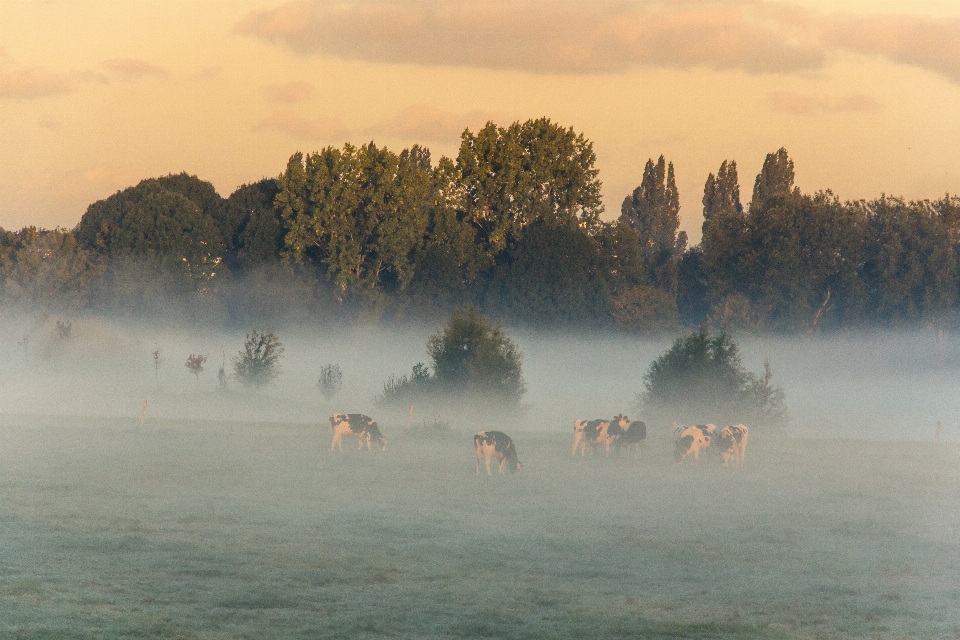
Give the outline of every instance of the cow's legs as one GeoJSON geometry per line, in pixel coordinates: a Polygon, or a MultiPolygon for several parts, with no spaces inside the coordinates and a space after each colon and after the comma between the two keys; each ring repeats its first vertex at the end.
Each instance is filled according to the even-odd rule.
{"type": "Polygon", "coordinates": [[[342,444],[341,439],[339,435],[335,433],[332,439],[331,446],[331,451],[334,451],[338,444],[340,445],[340,449],[342,452],[342,444]]]}
{"type": "Polygon", "coordinates": [[[491,454],[489,453],[485,453],[485,463],[486,469],[488,476],[491,476],[492,474],[490,466],[491,454]]]}

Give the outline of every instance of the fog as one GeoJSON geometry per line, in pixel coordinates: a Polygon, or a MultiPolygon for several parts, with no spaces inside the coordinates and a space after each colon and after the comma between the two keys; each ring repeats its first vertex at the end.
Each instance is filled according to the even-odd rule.
{"type": "MultiPolygon", "coordinates": [[[[139,417],[143,401],[148,400],[147,418],[231,421],[322,423],[330,413],[344,411],[372,414],[384,424],[405,424],[408,414],[377,411],[374,401],[389,376],[408,374],[416,362],[427,362],[426,341],[440,326],[274,327],[285,347],[278,379],[264,388],[250,391],[232,380],[221,390],[216,373],[223,363],[228,375],[232,372],[231,360],[243,346],[245,331],[207,330],[197,326],[112,320],[104,317],[64,317],[8,312],[0,320],[0,413],[55,416],[139,417]],[[322,365],[338,364],[344,374],[342,391],[331,403],[325,403],[316,385],[322,365]],[[207,355],[205,370],[196,379],[183,365],[190,354],[207,355]],[[57,331],[57,320],[70,324],[69,336],[61,337],[57,331]],[[155,371],[151,352],[160,350],[161,364],[155,371]]],[[[960,426],[954,401],[960,362],[960,339],[948,332],[922,331],[849,333],[788,338],[737,336],[746,369],[759,373],[769,359],[776,383],[784,389],[790,417],[789,434],[799,437],[930,441],[940,420],[942,440],[960,440],[960,426]]],[[[523,353],[523,372],[527,387],[517,428],[546,431],[569,430],[574,418],[608,417],[621,412],[637,418],[636,397],[650,363],[670,346],[673,336],[654,339],[612,334],[551,334],[507,329],[523,353]]],[[[414,421],[433,418],[415,409],[414,421]]],[[[707,414],[689,421],[713,422],[707,414]]]]}
{"type": "MultiPolygon", "coordinates": [[[[0,326],[0,637],[153,638],[259,637],[352,638],[880,638],[955,637],[960,633],[960,451],[955,402],[960,345],[952,335],[922,331],[777,338],[738,335],[745,367],[759,373],[768,359],[792,417],[787,429],[752,428],[743,468],[723,468],[712,454],[693,464],[675,465],[666,426],[653,423],[642,455],[570,455],[573,419],[631,413],[646,369],[673,341],[613,335],[545,334],[507,328],[522,352],[527,391],[521,416],[506,419],[466,412],[445,415],[450,431],[407,431],[407,410],[383,411],[373,403],[385,380],[427,360],[424,345],[441,324],[401,328],[274,326],[285,347],[280,378],[260,390],[218,386],[217,369],[243,346],[244,330],[211,330],[181,324],[6,312],[0,326]],[[364,412],[377,418],[389,442],[386,452],[361,450],[348,438],[343,452],[330,452],[329,413],[364,412]],[[523,468],[515,475],[476,473],[471,434],[492,427],[513,435],[523,468]],[[345,373],[341,396],[325,404],[316,385],[321,367],[332,362],[345,373]],[[206,370],[195,378],[183,365],[190,354],[207,355],[206,370]]],[[[415,407],[414,425],[437,417],[415,407]]]]}

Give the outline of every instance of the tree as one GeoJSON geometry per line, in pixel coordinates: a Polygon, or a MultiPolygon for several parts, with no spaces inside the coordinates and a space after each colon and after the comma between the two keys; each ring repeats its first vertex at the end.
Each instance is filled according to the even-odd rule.
{"type": "Polygon", "coordinates": [[[522,237],[501,254],[495,274],[484,299],[485,308],[532,326],[549,327],[569,326],[592,327],[610,325],[610,295],[607,274],[609,260],[602,254],[600,244],[582,228],[573,225],[554,226],[539,222],[529,226],[522,237]]]}
{"type": "Polygon", "coordinates": [[[686,247],[686,233],[678,230],[680,221],[679,210],[679,197],[672,163],[667,164],[662,154],[655,165],[650,159],[645,166],[641,183],[624,201],[621,208],[621,219],[638,233],[641,251],[647,270],[650,283],[673,295],[677,289],[677,261],[686,247]]]}
{"type": "Polygon", "coordinates": [[[26,227],[18,232],[0,232],[0,293],[9,301],[29,306],[48,308],[77,309],[89,304],[91,290],[104,271],[104,262],[95,252],[80,245],[73,232],[63,229],[48,230],[26,227]]]}
{"type": "Polygon", "coordinates": [[[955,317],[960,277],[956,239],[957,231],[954,207],[948,199],[936,202],[924,201],[907,202],[900,198],[882,197],[874,201],[857,203],[856,207],[864,213],[866,221],[863,273],[871,315],[878,320],[894,324],[923,321],[940,323],[955,317]]]}
{"type": "Polygon", "coordinates": [[[415,365],[410,376],[391,376],[384,385],[384,392],[377,399],[383,405],[405,405],[422,399],[436,406],[454,402],[459,406],[466,402],[479,402],[486,410],[497,409],[516,410],[525,389],[521,368],[522,354],[500,326],[480,314],[475,306],[453,312],[445,327],[429,338],[426,350],[431,359],[433,374],[422,362],[415,365]]]}
{"type": "Polygon", "coordinates": [[[582,225],[592,231],[599,223],[599,215],[603,211],[598,173],[594,166],[596,159],[592,143],[572,129],[565,129],[546,118],[512,123],[507,129],[490,122],[475,134],[464,130],[456,163],[461,189],[459,207],[477,231],[478,239],[490,262],[513,241],[517,240],[529,225],[541,221],[551,226],[582,225]]]}
{"type": "Polygon", "coordinates": [[[227,198],[225,209],[225,224],[229,234],[224,237],[231,268],[239,267],[248,270],[260,264],[279,261],[286,229],[279,213],[273,205],[279,189],[276,179],[264,179],[255,183],[242,185],[227,198]]]}
{"type": "Polygon", "coordinates": [[[744,209],[741,204],[736,162],[724,160],[721,165],[716,176],[710,173],[704,186],[702,238],[701,242],[703,270],[715,302],[729,294],[743,289],[743,266],[745,246],[746,220],[744,209]]]}
{"type": "Polygon", "coordinates": [[[287,229],[284,252],[287,260],[297,264],[312,262],[323,268],[335,287],[335,297],[342,303],[355,296],[375,298],[386,290],[405,288],[414,276],[413,254],[422,245],[428,219],[431,190],[430,168],[424,166],[425,154],[417,152],[398,155],[371,143],[358,147],[348,144],[341,150],[330,147],[307,157],[301,166],[299,153],[291,158],[286,174],[278,179],[280,190],[275,200],[287,229]]]}
{"type": "Polygon", "coordinates": [[[199,374],[204,371],[204,365],[207,361],[207,357],[203,355],[192,354],[186,359],[185,366],[190,373],[194,374],[198,382],[199,379],[199,374]]]}
{"type": "Polygon", "coordinates": [[[260,387],[270,382],[280,374],[279,360],[284,350],[283,346],[275,332],[266,330],[261,331],[253,330],[247,334],[243,349],[231,360],[233,365],[235,378],[242,384],[246,386],[260,387]]]}
{"type": "Polygon", "coordinates": [[[478,395],[496,399],[510,405],[517,405],[525,390],[521,369],[522,354],[500,325],[481,315],[475,306],[455,311],[445,327],[429,338],[427,350],[432,362],[433,378],[439,390],[449,393],[478,395]]]}
{"type": "Polygon", "coordinates": [[[215,219],[205,214],[199,206],[184,195],[166,188],[164,180],[144,180],[139,184],[89,206],[76,229],[77,240],[85,247],[97,250],[112,259],[129,258],[148,263],[150,268],[162,267],[166,271],[178,274],[185,283],[198,290],[207,288],[220,271],[223,253],[223,241],[215,219]]]}
{"type": "Polygon", "coordinates": [[[729,334],[722,330],[715,336],[702,327],[686,337],[677,339],[669,350],[654,361],[644,376],[644,389],[637,397],[641,410],[658,415],[731,423],[744,422],[782,424],[787,417],[782,389],[771,384],[772,373],[766,362],[763,376],[755,376],[743,367],[738,347],[729,334]]]}

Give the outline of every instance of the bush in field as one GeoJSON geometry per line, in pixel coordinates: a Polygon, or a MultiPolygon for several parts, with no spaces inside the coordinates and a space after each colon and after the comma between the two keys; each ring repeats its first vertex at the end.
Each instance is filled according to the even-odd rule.
{"type": "Polygon", "coordinates": [[[206,356],[201,355],[192,354],[186,359],[185,366],[196,378],[198,382],[199,379],[199,374],[204,371],[204,365],[207,360],[206,356]]]}
{"type": "Polygon", "coordinates": [[[729,333],[723,330],[713,336],[703,327],[686,337],[677,339],[669,350],[652,363],[644,377],[644,389],[638,396],[638,407],[646,413],[685,420],[684,416],[716,422],[736,422],[782,424],[786,419],[783,390],[771,383],[772,375],[768,361],[764,365],[764,374],[759,376],[747,371],[742,364],[739,349],[729,333]]]}
{"type": "Polygon", "coordinates": [[[321,373],[318,382],[318,386],[325,401],[330,402],[342,388],[342,381],[343,375],[339,365],[333,364],[329,364],[321,368],[321,373]]]}
{"type": "Polygon", "coordinates": [[[284,350],[283,346],[275,332],[254,330],[246,334],[246,340],[243,348],[231,361],[233,365],[235,378],[243,385],[259,387],[265,385],[280,374],[279,359],[284,350]]]}
{"type": "Polygon", "coordinates": [[[482,316],[473,306],[453,312],[445,327],[429,338],[426,350],[431,359],[432,376],[427,367],[420,362],[415,366],[410,376],[392,377],[384,384],[384,391],[380,398],[381,403],[404,404],[419,398],[450,399],[467,396],[496,402],[500,406],[514,408],[518,406],[525,389],[521,368],[522,354],[500,325],[482,316]]]}

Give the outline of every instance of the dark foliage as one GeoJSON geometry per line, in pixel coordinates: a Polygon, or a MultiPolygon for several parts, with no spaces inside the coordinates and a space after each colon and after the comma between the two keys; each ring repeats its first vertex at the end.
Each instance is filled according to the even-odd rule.
{"type": "Polygon", "coordinates": [[[762,376],[753,375],[743,367],[739,349],[729,333],[722,331],[713,335],[703,327],[685,337],[677,339],[669,350],[652,363],[644,377],[644,391],[638,395],[638,405],[647,414],[687,417],[691,421],[710,421],[718,423],[782,424],[786,419],[783,390],[771,384],[772,374],[767,362],[762,376]]]}
{"type": "Polygon", "coordinates": [[[247,334],[244,347],[231,361],[233,365],[235,378],[245,386],[259,387],[265,385],[280,374],[279,359],[285,350],[276,333],[266,330],[260,331],[254,330],[247,334]]]}
{"type": "Polygon", "coordinates": [[[522,354],[500,325],[481,315],[475,306],[453,312],[446,326],[428,339],[427,352],[431,359],[433,374],[422,362],[415,365],[410,376],[390,377],[384,385],[384,392],[378,399],[382,404],[403,405],[423,400],[437,405],[464,400],[507,410],[516,409],[525,391],[521,368],[522,354]]]}

